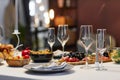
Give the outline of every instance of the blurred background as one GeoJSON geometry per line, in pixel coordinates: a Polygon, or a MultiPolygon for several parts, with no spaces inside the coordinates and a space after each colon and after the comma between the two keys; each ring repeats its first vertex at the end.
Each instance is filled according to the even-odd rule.
{"type": "MultiPolygon", "coordinates": [[[[43,48],[48,48],[49,46],[47,42],[47,28],[50,27],[55,27],[57,30],[58,25],[61,24],[68,24],[69,26],[70,32],[69,30],[70,38],[68,42],[67,41],[66,49],[71,50],[76,50],[78,37],[79,37],[79,27],[83,24],[88,24],[93,25],[93,29],[94,33],[96,33],[96,29],[99,28],[105,28],[107,29],[107,33],[112,36],[115,40],[115,42],[116,46],[120,46],[120,36],[119,38],[120,30],[119,32],[120,28],[120,0],[18,0],[18,10],[19,32],[21,33],[20,36],[21,43],[25,44],[24,45],[22,48],[28,47],[34,50],[45,49],[43,48]]],[[[15,22],[15,0],[0,0],[0,25],[2,25],[4,29],[5,37],[4,41],[0,41],[3,43],[10,43],[14,45],[14,47],[17,43],[17,40],[15,35],[11,34],[14,32],[15,22]]],[[[62,47],[58,41],[56,39],[56,42],[54,46],[54,50],[61,48],[59,49],[63,48],[62,47]]]]}

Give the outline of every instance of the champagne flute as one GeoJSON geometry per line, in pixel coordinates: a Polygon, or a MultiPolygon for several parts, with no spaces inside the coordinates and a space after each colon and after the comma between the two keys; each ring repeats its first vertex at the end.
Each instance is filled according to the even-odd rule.
{"type": "Polygon", "coordinates": [[[68,25],[58,25],[58,28],[57,37],[59,41],[62,45],[63,51],[64,53],[64,47],[67,42],[69,39],[68,29],[68,25]]]}
{"type": "Polygon", "coordinates": [[[81,25],[80,30],[80,37],[79,38],[81,46],[83,46],[85,49],[85,61],[86,59],[85,67],[80,67],[83,68],[88,69],[92,67],[88,66],[88,58],[87,60],[88,55],[88,51],[89,49],[92,45],[94,41],[93,40],[91,36],[92,36],[92,31],[93,33],[92,26],[93,25],[81,25]]]}
{"type": "Polygon", "coordinates": [[[53,51],[52,48],[55,42],[55,29],[53,28],[48,28],[48,44],[50,45],[51,51],[52,52],[53,51]]]}
{"type": "Polygon", "coordinates": [[[105,40],[106,40],[105,36],[106,32],[106,29],[97,29],[96,42],[96,48],[99,53],[100,53],[101,57],[101,63],[99,64],[101,64],[99,68],[97,69],[100,70],[106,70],[103,65],[103,60],[102,59],[103,55],[106,50],[106,44],[105,40]]]}

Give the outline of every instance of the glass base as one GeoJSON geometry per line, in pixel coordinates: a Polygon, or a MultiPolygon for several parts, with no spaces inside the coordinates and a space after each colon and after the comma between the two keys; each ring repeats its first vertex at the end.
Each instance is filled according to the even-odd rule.
{"type": "Polygon", "coordinates": [[[82,69],[92,69],[94,67],[84,65],[84,66],[79,67],[82,69]]]}
{"type": "Polygon", "coordinates": [[[96,70],[99,71],[107,71],[107,69],[103,66],[101,67],[97,67],[96,70]]]}

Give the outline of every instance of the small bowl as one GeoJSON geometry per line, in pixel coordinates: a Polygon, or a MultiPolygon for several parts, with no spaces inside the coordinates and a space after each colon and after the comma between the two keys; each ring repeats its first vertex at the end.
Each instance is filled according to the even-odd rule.
{"type": "Polygon", "coordinates": [[[21,67],[25,65],[29,64],[30,60],[31,59],[21,59],[17,60],[13,59],[6,59],[7,64],[12,67],[21,67]]]}
{"type": "Polygon", "coordinates": [[[53,53],[48,49],[44,49],[46,50],[33,51],[29,51],[31,52],[30,55],[31,58],[33,62],[48,62],[52,59],[53,53]]]}
{"type": "Polygon", "coordinates": [[[52,58],[52,53],[50,54],[30,54],[31,58],[33,61],[34,62],[49,62],[52,58]]]}

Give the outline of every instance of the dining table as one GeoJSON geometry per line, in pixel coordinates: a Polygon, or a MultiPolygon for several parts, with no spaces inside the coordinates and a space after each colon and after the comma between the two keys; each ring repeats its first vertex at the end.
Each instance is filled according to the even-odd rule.
{"type": "MultiPolygon", "coordinates": [[[[60,72],[45,73],[39,72],[30,71],[22,67],[12,67],[8,66],[8,64],[4,61],[0,63],[0,80],[120,80],[120,64],[116,64],[113,62],[111,62],[103,63],[104,67],[108,69],[107,70],[99,71],[94,68],[95,66],[95,64],[91,64],[88,66],[94,67],[90,69],[81,69],[80,67],[84,65],[74,65],[72,69],[60,72]]],[[[32,63],[31,61],[30,65],[32,63]]]]}

